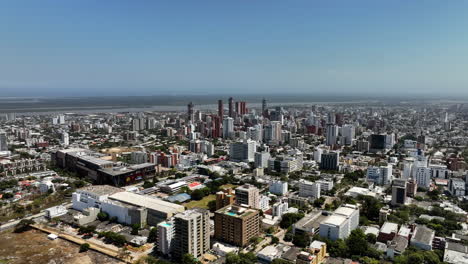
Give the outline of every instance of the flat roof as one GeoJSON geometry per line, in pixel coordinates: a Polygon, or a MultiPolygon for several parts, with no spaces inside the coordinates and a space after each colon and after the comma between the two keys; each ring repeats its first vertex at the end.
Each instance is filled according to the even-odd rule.
{"type": "Polygon", "coordinates": [[[356,210],[348,207],[344,207],[342,206],[338,208],[334,211],[334,214],[346,216],[348,217],[352,215],[356,210]]]}
{"type": "Polygon", "coordinates": [[[332,215],[328,217],[321,223],[324,224],[329,225],[338,226],[342,225],[347,219],[345,216],[339,215],[332,215]]]}
{"type": "Polygon", "coordinates": [[[186,208],[183,206],[168,202],[155,198],[151,197],[130,192],[119,192],[109,196],[110,199],[133,205],[135,206],[144,207],[152,210],[159,211],[170,214],[174,214],[179,212],[183,212],[186,208]]]}
{"type": "Polygon", "coordinates": [[[110,195],[118,192],[122,192],[124,190],[123,189],[116,187],[108,185],[91,185],[89,186],[88,186],[78,189],[78,191],[84,191],[92,193],[99,196],[104,195],[110,195]]]}
{"type": "Polygon", "coordinates": [[[398,224],[390,222],[385,222],[382,227],[381,226],[380,232],[386,234],[397,233],[398,231],[398,224]]]}

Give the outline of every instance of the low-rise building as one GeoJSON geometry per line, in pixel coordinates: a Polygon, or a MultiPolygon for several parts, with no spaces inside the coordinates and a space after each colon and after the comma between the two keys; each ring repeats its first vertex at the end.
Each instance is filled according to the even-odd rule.
{"type": "Polygon", "coordinates": [[[435,231],[426,227],[426,226],[422,225],[418,225],[415,229],[411,238],[410,244],[418,248],[425,250],[432,250],[432,242],[435,236],[435,231]]]}

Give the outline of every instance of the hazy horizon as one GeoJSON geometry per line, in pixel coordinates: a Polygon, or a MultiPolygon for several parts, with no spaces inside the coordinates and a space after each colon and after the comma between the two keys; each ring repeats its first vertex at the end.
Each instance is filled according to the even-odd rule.
{"type": "Polygon", "coordinates": [[[296,1],[292,2],[280,1],[185,1],[177,2],[147,1],[37,1],[27,0],[0,2],[0,97],[42,96],[46,97],[127,96],[145,96],[205,94],[329,94],[343,95],[356,94],[375,96],[429,95],[468,96],[468,36],[465,31],[468,26],[468,1],[344,1],[336,2],[296,1]]]}

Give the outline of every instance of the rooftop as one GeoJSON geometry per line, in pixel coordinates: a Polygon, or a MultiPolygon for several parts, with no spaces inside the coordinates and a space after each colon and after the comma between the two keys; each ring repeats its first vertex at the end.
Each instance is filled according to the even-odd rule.
{"type": "Polygon", "coordinates": [[[108,185],[92,185],[88,186],[78,189],[78,191],[84,191],[92,193],[98,196],[105,195],[111,195],[115,193],[121,192],[124,190],[123,189],[108,185]]]}
{"type": "Polygon", "coordinates": [[[324,224],[329,225],[338,226],[342,225],[347,219],[345,216],[339,215],[332,215],[328,217],[321,223],[324,224]]]}
{"type": "Polygon", "coordinates": [[[428,228],[423,225],[418,225],[415,230],[413,235],[411,239],[411,242],[418,242],[423,244],[430,245],[432,244],[433,236],[434,238],[435,233],[433,230],[428,228]]]}
{"type": "Polygon", "coordinates": [[[232,205],[229,205],[216,211],[216,213],[221,214],[230,215],[228,216],[236,217],[240,218],[245,217],[253,213],[257,212],[257,210],[245,207],[232,205]]]}
{"type": "Polygon", "coordinates": [[[382,227],[381,226],[380,232],[386,234],[397,233],[398,231],[398,224],[390,222],[385,222],[382,227]]]}
{"type": "Polygon", "coordinates": [[[163,212],[169,214],[173,214],[184,211],[186,207],[168,202],[155,198],[143,195],[141,195],[129,192],[119,192],[109,196],[110,199],[119,201],[125,203],[140,207],[144,207],[153,210],[163,212]]]}

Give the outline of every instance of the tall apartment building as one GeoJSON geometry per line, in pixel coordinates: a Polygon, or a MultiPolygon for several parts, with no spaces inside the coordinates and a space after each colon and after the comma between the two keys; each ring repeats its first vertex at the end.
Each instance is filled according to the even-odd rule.
{"type": "Polygon", "coordinates": [[[159,223],[157,226],[157,241],[156,243],[157,251],[164,255],[170,255],[173,248],[175,229],[174,221],[173,220],[169,220],[159,223]]]}
{"type": "Polygon", "coordinates": [[[342,127],[342,131],[341,133],[344,139],[344,144],[347,145],[351,145],[355,137],[355,129],[353,125],[351,125],[347,124],[342,127]]]}
{"type": "Polygon", "coordinates": [[[190,254],[196,258],[200,257],[210,249],[210,222],[209,211],[199,208],[195,208],[178,214],[174,216],[175,232],[172,254],[176,259],[181,257],[185,254],[190,254]]]}
{"type": "Polygon", "coordinates": [[[260,201],[259,189],[252,185],[245,184],[245,185],[240,186],[235,189],[236,203],[236,204],[241,205],[245,205],[251,207],[251,208],[260,209],[259,199],[260,201]]]}
{"type": "Polygon", "coordinates": [[[235,197],[233,193],[232,189],[225,189],[227,190],[220,191],[216,193],[216,210],[220,209],[229,205],[230,205],[234,204],[235,200],[235,197]]]}
{"type": "Polygon", "coordinates": [[[242,247],[248,244],[251,238],[258,236],[260,232],[260,218],[258,210],[237,206],[227,206],[215,212],[215,239],[231,244],[242,247]]]}
{"type": "Polygon", "coordinates": [[[327,124],[326,129],[326,145],[328,146],[332,146],[336,144],[337,142],[337,140],[339,128],[337,125],[333,124],[327,124]]]}
{"type": "Polygon", "coordinates": [[[274,194],[283,196],[283,195],[287,194],[288,190],[288,184],[287,182],[277,181],[273,181],[270,186],[269,189],[270,192],[274,194]]]}
{"type": "Polygon", "coordinates": [[[425,188],[429,188],[431,181],[431,170],[425,166],[420,166],[422,167],[416,167],[414,170],[415,173],[414,178],[415,178],[418,185],[419,186],[425,188]]]}

